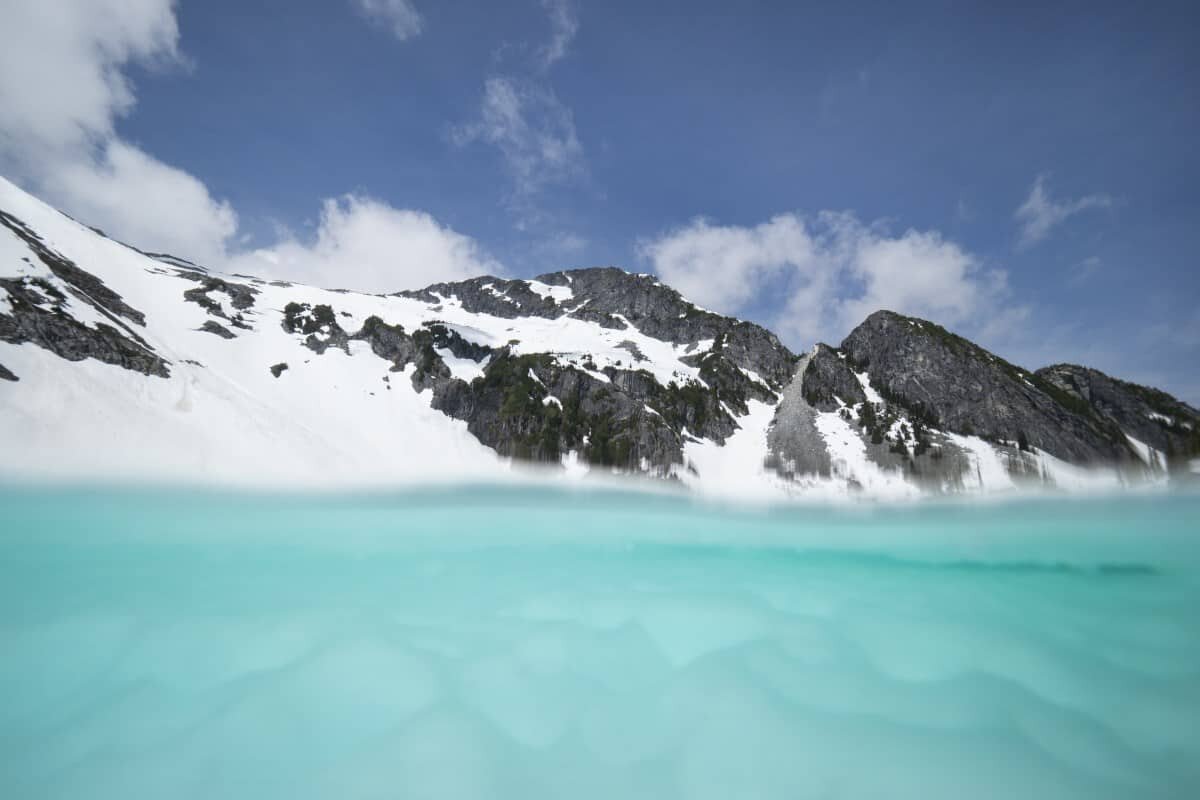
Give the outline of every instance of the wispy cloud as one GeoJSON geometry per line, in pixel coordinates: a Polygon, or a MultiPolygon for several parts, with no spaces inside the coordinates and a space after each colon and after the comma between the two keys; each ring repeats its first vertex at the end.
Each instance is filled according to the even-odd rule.
{"type": "Polygon", "coordinates": [[[410,0],[352,0],[355,7],[367,20],[389,31],[400,41],[405,41],[418,35],[422,32],[424,25],[423,17],[410,0]]]}
{"type": "Polygon", "coordinates": [[[1045,239],[1054,228],[1073,216],[1089,209],[1108,208],[1115,203],[1109,195],[1100,193],[1090,194],[1077,199],[1057,200],[1052,198],[1047,187],[1048,177],[1043,173],[1037,177],[1027,198],[1013,215],[1020,226],[1018,246],[1022,248],[1031,246],[1045,239]]]}
{"type": "Polygon", "coordinates": [[[1078,287],[1088,283],[1101,271],[1102,261],[1099,257],[1094,255],[1086,258],[1077,264],[1071,269],[1067,279],[1068,284],[1078,287]]]}
{"type": "Polygon", "coordinates": [[[548,14],[551,25],[551,39],[539,51],[542,67],[547,68],[566,56],[570,45],[579,29],[579,19],[576,5],[570,0],[542,0],[542,5],[548,14]]]}
{"type": "Polygon", "coordinates": [[[510,77],[497,76],[486,79],[479,120],[452,129],[452,137],[459,146],[480,140],[498,148],[514,181],[517,198],[528,198],[546,184],[570,179],[584,171],[584,152],[576,131],[572,113],[549,88],[534,81],[510,77]]]}
{"type": "Polygon", "coordinates": [[[485,79],[478,118],[450,128],[450,141],[459,146],[481,143],[496,147],[513,182],[511,206],[518,214],[518,227],[523,228],[543,215],[536,208],[535,196],[547,185],[567,183],[587,173],[586,157],[571,110],[551,88],[547,73],[552,66],[565,57],[580,25],[577,10],[573,0],[541,0],[552,30],[549,40],[536,50],[536,58],[530,61],[529,50],[523,47],[505,48],[506,55],[525,53],[524,57],[511,58],[507,69],[497,71],[485,79]]]}

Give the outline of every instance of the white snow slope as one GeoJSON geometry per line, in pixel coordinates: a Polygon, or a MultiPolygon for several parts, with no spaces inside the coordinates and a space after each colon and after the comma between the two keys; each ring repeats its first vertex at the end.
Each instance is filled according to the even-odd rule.
{"type": "MultiPolygon", "coordinates": [[[[280,325],[288,302],[332,305],[344,329],[355,332],[371,314],[412,331],[426,321],[439,320],[468,340],[493,346],[515,341],[515,353],[549,352],[602,380],[605,365],[630,361],[630,341],[649,359],[638,363],[663,383],[697,377],[698,369],[678,361],[689,349],[629,330],[612,330],[576,318],[502,318],[468,312],[451,296],[434,305],[410,298],[325,290],[209,273],[259,290],[253,306],[242,313],[253,330],[234,329],[182,295],[199,284],[176,274],[175,267],[101,236],[0,178],[0,208],[29,226],[50,248],[92,274],[147,317],[145,327],[132,327],[169,364],[170,378],[148,376],[96,360],[68,361],[32,343],[16,345],[0,341],[0,363],[20,379],[0,382],[0,480],[147,480],[267,486],[394,486],[425,482],[494,480],[512,477],[512,465],[475,439],[463,423],[429,407],[431,392],[415,393],[406,374],[389,373],[390,362],[372,355],[367,342],[351,341],[349,357],[335,347],[318,356],[280,325]],[[220,322],[238,335],[232,341],[198,329],[209,320],[220,322]],[[289,368],[276,378],[269,367],[281,363],[289,368]]],[[[108,320],[72,294],[11,230],[0,228],[0,277],[38,277],[63,290],[68,314],[90,327],[108,320]]],[[[484,365],[450,356],[445,359],[454,374],[470,381],[484,365]]],[[[549,287],[533,281],[533,291],[569,300],[570,287],[549,287]]],[[[215,291],[208,294],[232,315],[227,296],[215,291]]],[[[8,295],[0,288],[0,314],[8,311],[8,295]]]]}

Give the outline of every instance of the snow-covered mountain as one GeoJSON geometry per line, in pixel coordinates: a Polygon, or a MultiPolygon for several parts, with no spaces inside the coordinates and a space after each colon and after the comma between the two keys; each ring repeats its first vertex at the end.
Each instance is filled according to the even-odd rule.
{"type": "Polygon", "coordinates": [[[0,179],[0,477],[7,479],[157,480],[275,486],[391,486],[418,481],[498,480],[528,462],[550,466],[543,474],[638,473],[718,493],[746,496],[841,494],[857,490],[889,496],[1036,485],[1106,486],[1162,477],[1168,457],[1196,450],[1198,412],[1169,396],[1075,367],[1025,372],[928,322],[883,312],[872,315],[836,349],[821,345],[798,357],[763,327],[702,310],[650,276],[603,268],[555,272],[528,281],[485,277],[389,295],[353,293],[217,273],[173,256],[143,253],[74,221],[0,179]]]}

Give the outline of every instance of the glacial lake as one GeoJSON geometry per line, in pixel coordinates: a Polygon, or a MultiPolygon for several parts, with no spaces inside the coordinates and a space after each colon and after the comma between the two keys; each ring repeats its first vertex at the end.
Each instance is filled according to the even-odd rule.
{"type": "Polygon", "coordinates": [[[0,797],[13,798],[839,798],[1175,798],[1200,796],[1200,495],[1178,494],[855,507],[733,508],[669,496],[602,491],[468,487],[393,494],[305,496],[120,489],[0,489],[0,797]]]}

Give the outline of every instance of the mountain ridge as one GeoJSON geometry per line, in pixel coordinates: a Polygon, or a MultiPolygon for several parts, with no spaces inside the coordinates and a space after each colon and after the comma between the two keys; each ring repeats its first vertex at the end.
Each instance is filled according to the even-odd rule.
{"type": "MultiPolygon", "coordinates": [[[[69,447],[71,430],[87,441],[97,437],[84,411],[66,412],[66,398],[102,397],[107,421],[136,441],[139,415],[153,422],[158,438],[117,462],[133,473],[164,459],[175,477],[202,479],[234,471],[232,451],[247,450],[247,464],[264,469],[289,450],[301,450],[296,471],[309,479],[391,481],[428,476],[447,447],[487,476],[521,461],[657,476],[701,487],[721,483],[790,494],[830,490],[910,494],[1078,482],[1077,465],[1104,465],[1118,484],[1163,476],[1170,458],[1190,457],[1198,448],[1196,410],[1164,393],[1081,368],[1022,369],[929,321],[880,310],[870,315],[836,347],[820,344],[798,356],[763,326],[701,309],[655,277],[607,267],[554,271],[527,280],[485,276],[376,296],[215,272],[175,256],[147,253],[109,239],[3,182],[0,186],[0,401],[31,428],[6,430],[35,474],[98,471],[69,447]],[[185,439],[197,457],[171,460],[165,453],[173,439],[185,439]],[[76,368],[38,358],[29,345],[76,368]],[[39,384],[24,395],[20,387],[27,374],[39,384]],[[245,430],[246,441],[227,441],[229,430],[245,430]]],[[[444,478],[467,477],[448,459],[444,478]]],[[[275,468],[284,482],[293,471],[287,464],[275,468]]]]}

